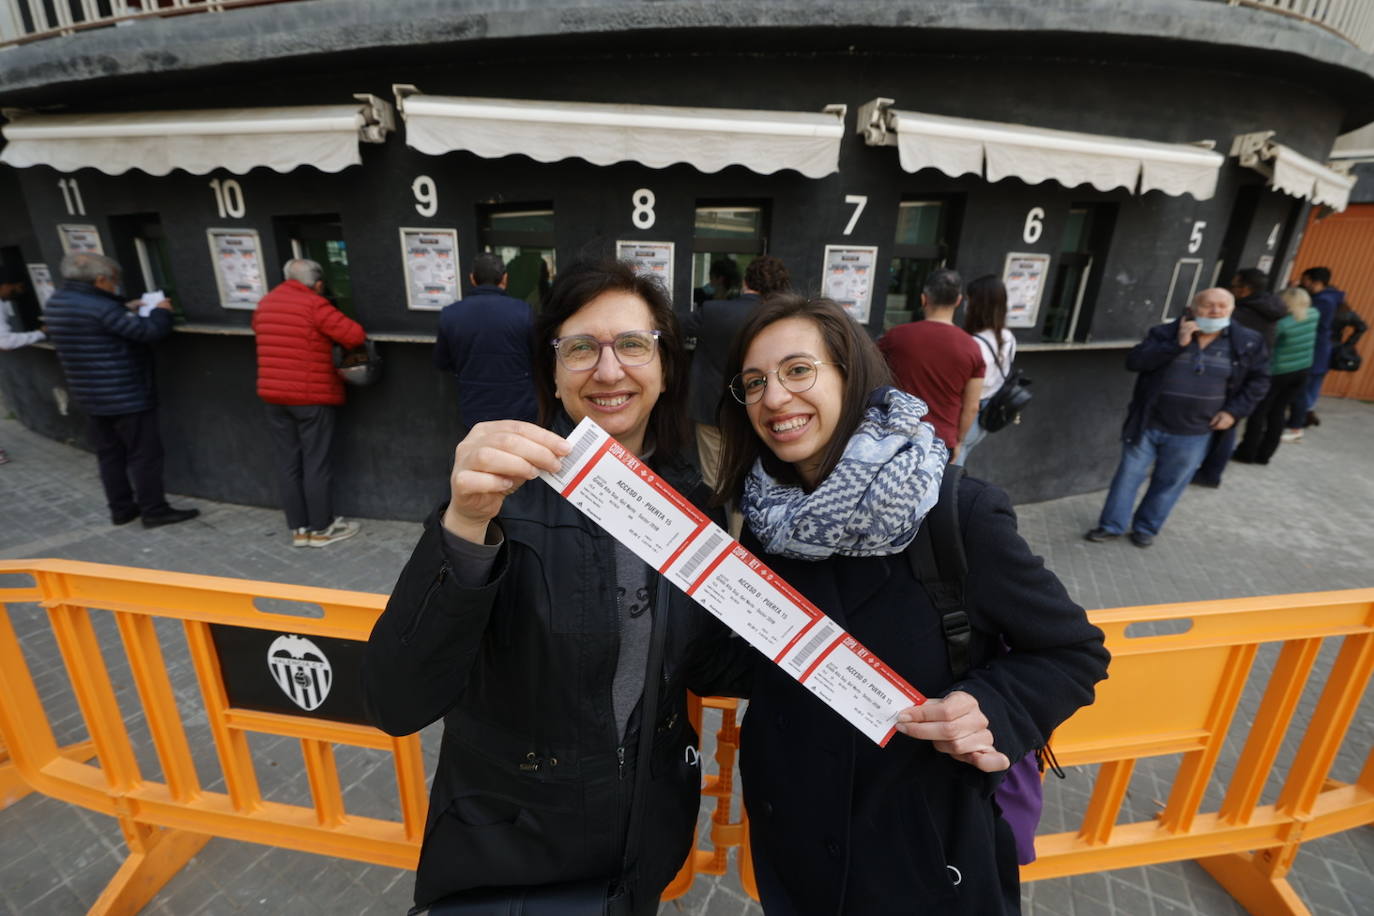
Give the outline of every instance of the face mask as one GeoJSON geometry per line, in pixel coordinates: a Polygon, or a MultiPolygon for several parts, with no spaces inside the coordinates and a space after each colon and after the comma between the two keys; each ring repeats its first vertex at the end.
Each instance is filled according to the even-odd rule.
{"type": "Polygon", "coordinates": [[[1200,317],[1195,319],[1199,332],[1206,334],[1216,333],[1226,328],[1230,322],[1230,317],[1216,318],[1208,318],[1200,317]]]}

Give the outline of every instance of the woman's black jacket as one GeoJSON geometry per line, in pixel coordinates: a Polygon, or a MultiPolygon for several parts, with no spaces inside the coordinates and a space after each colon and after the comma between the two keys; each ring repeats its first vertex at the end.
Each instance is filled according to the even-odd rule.
{"type": "MultiPolygon", "coordinates": [[[[620,641],[613,539],[543,482],[534,479],[506,500],[498,520],[505,538],[486,586],[462,588],[450,573],[440,530],[442,507],[430,519],[369,639],[364,666],[364,689],[375,724],[392,735],[407,735],[444,716],[445,724],[416,879],[415,900],[420,906],[469,887],[535,884],[620,875],[641,722],[636,708],[622,743],[614,721],[611,688],[620,641]]],[[[653,627],[667,626],[662,672],[645,674],[662,677],[635,899],[655,899],[677,872],[690,848],[699,803],[700,771],[694,750],[698,739],[685,714],[686,693],[740,695],[752,650],[675,587],[655,575],[658,589],[671,589],[666,620],[656,613],[653,627]]],[[[654,470],[700,505],[708,494],[695,470],[666,458],[654,470]]]]}

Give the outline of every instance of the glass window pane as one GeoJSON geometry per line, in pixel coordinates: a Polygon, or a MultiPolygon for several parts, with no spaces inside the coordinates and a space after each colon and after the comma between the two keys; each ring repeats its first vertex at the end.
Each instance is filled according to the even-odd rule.
{"type": "Polygon", "coordinates": [[[493,212],[489,214],[489,228],[496,232],[554,232],[554,210],[527,210],[525,211],[493,212]]]}
{"type": "Polygon", "coordinates": [[[1077,252],[1084,251],[1087,239],[1086,232],[1088,221],[1088,210],[1084,208],[1074,208],[1070,210],[1061,244],[1061,252],[1077,252]]]}
{"type": "Polygon", "coordinates": [[[725,238],[746,240],[761,238],[762,209],[757,207],[704,207],[696,209],[694,235],[698,238],[725,238]]]}
{"type": "Polygon", "coordinates": [[[905,201],[900,203],[895,241],[899,245],[936,245],[939,241],[939,231],[944,203],[937,201],[905,201]]]}

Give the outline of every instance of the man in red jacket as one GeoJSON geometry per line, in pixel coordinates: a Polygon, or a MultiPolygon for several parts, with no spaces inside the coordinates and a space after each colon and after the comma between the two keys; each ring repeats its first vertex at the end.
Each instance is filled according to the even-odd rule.
{"type": "Polygon", "coordinates": [[[329,455],[335,421],[335,408],[345,402],[344,385],[333,364],[332,347],[335,342],[348,349],[363,346],[366,331],[322,295],[325,287],[321,265],[311,260],[299,258],[287,262],[283,269],[286,280],[260,300],[251,324],[256,336],[258,396],[267,403],[266,411],[279,465],[281,495],[294,547],[322,547],[357,534],[360,524],[333,515],[331,496],[331,468],[329,455]]]}

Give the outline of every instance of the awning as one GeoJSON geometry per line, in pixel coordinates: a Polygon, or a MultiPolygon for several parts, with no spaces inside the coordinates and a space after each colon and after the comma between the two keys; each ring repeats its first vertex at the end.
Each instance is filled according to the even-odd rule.
{"type": "Polygon", "coordinates": [[[1171,195],[1189,194],[1201,200],[1213,197],[1223,156],[1203,146],[1130,139],[892,109],[893,100],[878,97],[859,109],[858,129],[869,146],[897,145],[901,166],[909,173],[932,167],[952,177],[967,174],[984,175],[989,182],[1013,176],[1031,185],[1052,180],[1070,188],[1086,183],[1101,191],[1122,188],[1142,193],[1155,189],[1171,195]]]}
{"type": "Polygon", "coordinates": [[[1348,204],[1350,193],[1356,182],[1356,178],[1339,172],[1273,141],[1274,131],[1261,131],[1237,136],[1233,141],[1231,154],[1238,157],[1240,165],[1254,169],[1269,178],[1269,183],[1274,189],[1342,212],[1348,204]]]}
{"type": "Polygon", "coordinates": [[[370,95],[358,95],[354,104],[338,105],[54,115],[7,110],[8,123],[0,131],[8,142],[0,156],[0,161],[19,168],[45,164],[65,173],[87,166],[115,176],[134,168],[160,177],[177,168],[200,175],[220,168],[239,175],[261,165],[283,173],[307,164],[329,173],[360,163],[359,142],[382,142],[388,130],[394,130],[394,113],[389,102],[370,95]]]}
{"type": "Polygon", "coordinates": [[[489,159],[520,153],[545,163],[576,157],[600,166],[631,160],[656,169],[683,162],[709,174],[731,165],[741,165],[764,175],[791,168],[813,179],[837,172],[845,106],[833,104],[820,113],[434,96],[421,94],[412,86],[395,86],[397,105],[406,123],[406,144],[431,156],[461,149],[489,159]]]}

